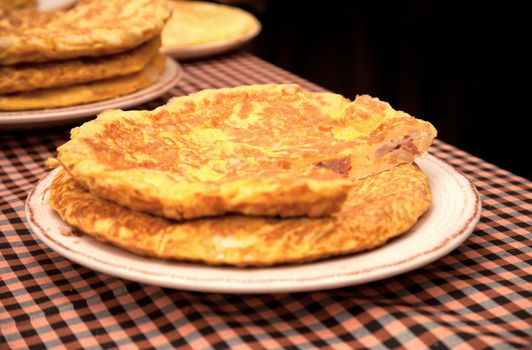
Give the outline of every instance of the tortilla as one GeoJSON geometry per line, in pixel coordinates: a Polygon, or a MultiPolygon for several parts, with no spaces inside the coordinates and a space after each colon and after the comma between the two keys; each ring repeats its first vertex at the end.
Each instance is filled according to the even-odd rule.
{"type": "Polygon", "coordinates": [[[188,48],[213,43],[217,43],[232,40],[236,40],[256,32],[260,27],[259,21],[250,13],[236,7],[200,1],[169,1],[173,9],[172,15],[164,27],[162,33],[163,49],[170,48],[174,49],[179,48],[188,48]]]}
{"type": "Polygon", "coordinates": [[[127,111],[115,110],[103,112],[94,120],[72,130],[70,141],[58,148],[58,159],[76,181],[94,194],[130,208],[174,219],[186,219],[235,213],[288,217],[305,215],[314,217],[328,215],[339,210],[348,193],[351,181],[378,173],[403,163],[408,163],[427,150],[436,134],[434,127],[429,123],[392,109],[389,104],[367,96],[358,96],[353,103],[337,94],[305,92],[297,85],[266,84],[202,91],[192,95],[176,98],[153,111],[127,111]],[[345,173],[349,178],[344,178],[336,173],[345,173]]]}
{"type": "Polygon", "coordinates": [[[80,84],[131,74],[142,70],[158,53],[161,39],[157,38],[129,51],[113,55],[57,61],[42,63],[33,63],[4,66],[0,66],[0,94],[7,94],[80,84]]]}
{"type": "Polygon", "coordinates": [[[0,110],[27,110],[53,108],[84,104],[96,101],[104,100],[128,94],[134,92],[151,85],[157,81],[165,66],[166,61],[166,57],[162,55],[158,55],[146,66],[141,71],[127,75],[93,82],[76,85],[31,91],[27,92],[4,95],[0,95],[0,110]]]}
{"type": "Polygon", "coordinates": [[[33,9],[27,9],[10,12],[0,19],[0,65],[5,65],[26,62],[42,62],[90,56],[97,56],[113,54],[126,51],[139,46],[159,35],[165,22],[169,18],[171,11],[165,0],[79,0],[75,6],[66,10],[56,10],[44,12],[33,9]]]}
{"type": "Polygon", "coordinates": [[[329,217],[281,219],[235,215],[178,222],[134,211],[98,197],[83,189],[63,169],[59,171],[53,182],[50,193],[50,205],[64,221],[88,235],[138,254],[161,258],[201,262],[218,265],[255,266],[265,266],[284,263],[300,263],[372,249],[409,230],[430,206],[432,197],[428,179],[415,164],[403,164],[381,173],[356,182],[340,212],[329,217]]]}

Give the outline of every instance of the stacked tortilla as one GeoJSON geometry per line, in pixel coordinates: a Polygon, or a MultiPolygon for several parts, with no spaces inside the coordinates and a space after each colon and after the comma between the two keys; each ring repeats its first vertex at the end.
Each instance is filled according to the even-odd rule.
{"type": "Polygon", "coordinates": [[[62,166],[51,187],[50,204],[67,223],[89,235],[136,253],[163,258],[242,266],[258,266],[309,261],[373,248],[407,231],[430,206],[431,192],[427,177],[412,161],[427,150],[437,133],[431,124],[391,108],[389,104],[368,96],[359,96],[352,102],[337,94],[305,92],[297,85],[266,84],[211,90],[173,99],[166,105],[151,111],[105,111],[94,120],[72,130],[71,140],[58,148],[58,159],[62,166]]]}
{"type": "Polygon", "coordinates": [[[0,18],[0,99],[0,110],[21,110],[51,108],[82,104],[128,94],[153,84],[159,77],[165,66],[165,58],[158,53],[160,45],[160,34],[165,22],[170,15],[168,4],[163,0],[80,0],[72,9],[41,12],[31,9],[10,12],[0,18]]]}

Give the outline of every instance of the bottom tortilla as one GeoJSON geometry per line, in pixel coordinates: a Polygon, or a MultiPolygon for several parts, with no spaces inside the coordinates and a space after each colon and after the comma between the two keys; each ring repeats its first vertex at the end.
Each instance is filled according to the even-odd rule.
{"type": "Polygon", "coordinates": [[[128,94],[139,90],[155,83],[159,78],[165,67],[166,61],[166,57],[162,55],[157,55],[153,60],[144,67],[141,71],[134,73],[114,78],[76,85],[54,88],[38,90],[27,92],[3,95],[0,95],[0,110],[27,110],[53,108],[77,105],[108,99],[128,94]]]}
{"type": "Polygon", "coordinates": [[[405,164],[356,182],[340,212],[329,217],[313,218],[306,217],[286,219],[252,217],[237,215],[207,218],[178,222],[134,211],[98,197],[85,190],[74,181],[65,170],[59,171],[52,184],[50,196],[50,206],[68,223],[88,235],[113,244],[135,253],[154,257],[199,262],[216,265],[255,266],[267,266],[276,264],[305,262],[372,249],[381,245],[390,239],[406,232],[431,205],[432,196],[428,178],[415,164],[405,164]]]}

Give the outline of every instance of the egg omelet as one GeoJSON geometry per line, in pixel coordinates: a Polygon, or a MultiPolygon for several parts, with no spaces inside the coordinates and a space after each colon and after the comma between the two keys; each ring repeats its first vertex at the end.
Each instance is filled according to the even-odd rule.
{"type": "Polygon", "coordinates": [[[82,58],[58,61],[0,66],[0,94],[9,94],[86,83],[130,74],[140,71],[157,55],[160,45],[160,38],[156,38],[136,48],[119,54],[96,57],[82,58]]]}
{"type": "Polygon", "coordinates": [[[67,86],[51,88],[11,94],[0,95],[0,110],[26,110],[61,107],[76,105],[113,98],[137,91],[155,83],[159,78],[166,64],[166,57],[162,55],[157,54],[147,65],[137,72],[125,75],[102,80],[67,86]]]}
{"type": "Polygon", "coordinates": [[[0,0],[0,11],[3,10],[8,11],[19,10],[25,8],[32,8],[36,6],[38,1],[34,0],[0,0]]]}
{"type": "Polygon", "coordinates": [[[43,62],[90,56],[99,56],[122,52],[137,47],[159,35],[165,22],[171,16],[171,10],[165,0],[79,0],[75,6],[66,10],[57,10],[42,12],[32,9],[27,9],[10,12],[0,18],[0,65],[8,65],[26,62],[43,62]]]}
{"type": "Polygon", "coordinates": [[[169,48],[175,49],[190,48],[208,44],[224,42],[230,40],[235,40],[256,33],[260,28],[260,22],[251,14],[236,7],[200,1],[169,1],[173,10],[172,15],[164,27],[162,33],[163,50],[169,48]]]}
{"type": "Polygon", "coordinates": [[[105,111],[94,120],[72,130],[70,141],[58,148],[58,159],[75,181],[95,195],[132,209],[174,219],[186,219],[235,213],[250,215],[290,217],[303,215],[313,217],[328,215],[339,210],[355,180],[376,174],[404,163],[408,163],[427,150],[437,132],[431,124],[391,108],[389,104],[366,95],[358,96],[354,102],[334,93],[305,92],[296,84],[266,84],[207,90],[174,99],[167,104],[152,111],[105,111]]]}
{"type": "Polygon", "coordinates": [[[357,181],[351,189],[349,195],[340,212],[328,217],[281,219],[235,215],[178,222],[132,210],[95,196],[78,185],[64,170],[60,170],[53,181],[50,193],[50,203],[64,221],[88,235],[123,248],[134,253],[153,257],[238,266],[266,266],[283,263],[299,263],[372,249],[407,231],[430,206],[432,197],[428,179],[415,164],[403,164],[373,176],[357,181]]]}

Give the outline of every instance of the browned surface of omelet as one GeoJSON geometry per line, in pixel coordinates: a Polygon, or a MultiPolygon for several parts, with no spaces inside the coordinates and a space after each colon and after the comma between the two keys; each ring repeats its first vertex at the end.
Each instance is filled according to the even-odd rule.
{"type": "Polygon", "coordinates": [[[88,56],[99,56],[121,52],[134,48],[159,35],[165,22],[169,17],[171,13],[169,6],[165,0],[80,0],[72,9],[41,12],[31,9],[11,12],[0,18],[0,64],[4,65],[25,62],[40,62],[88,56]]]}
{"type": "Polygon", "coordinates": [[[36,6],[37,2],[36,0],[0,0],[0,10],[7,10],[5,11],[16,10],[26,8],[31,8],[36,6]]]}
{"type": "Polygon", "coordinates": [[[381,173],[356,182],[340,212],[330,217],[281,219],[240,216],[236,215],[179,222],[165,219],[131,210],[100,198],[83,189],[62,169],[53,181],[50,196],[50,204],[67,223],[91,236],[139,254],[162,258],[242,266],[264,266],[283,263],[305,262],[323,258],[371,249],[383,244],[388,240],[407,231],[430,206],[432,197],[428,179],[415,164],[403,164],[381,173]]]}
{"type": "Polygon", "coordinates": [[[32,63],[4,66],[0,66],[0,94],[5,94],[72,85],[101,80],[134,73],[143,69],[158,53],[160,45],[160,38],[155,38],[137,48],[118,54],[99,57],[93,57],[41,63],[32,63]]]}
{"type": "Polygon", "coordinates": [[[83,84],[31,91],[27,92],[4,95],[0,95],[0,110],[25,110],[51,108],[70,106],[108,99],[134,92],[155,83],[159,77],[165,66],[166,57],[162,55],[158,55],[141,70],[141,71],[127,75],[83,84]]]}
{"type": "Polygon", "coordinates": [[[95,194],[130,208],[170,218],[183,219],[235,212],[251,215],[279,215],[285,217],[300,215],[319,216],[336,211],[347,194],[349,184],[331,171],[316,166],[343,171],[353,180],[383,171],[399,164],[411,162],[428,148],[435,135],[435,130],[430,123],[416,119],[403,112],[393,110],[388,104],[367,96],[359,96],[353,103],[337,94],[304,92],[298,85],[266,84],[205,91],[171,100],[168,104],[153,111],[105,111],[94,120],[72,130],[70,141],[58,148],[58,158],[75,180],[95,194]]]}

